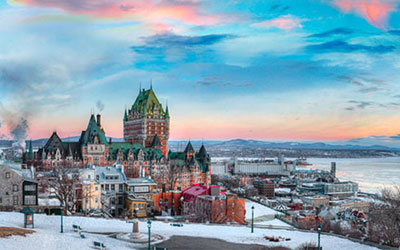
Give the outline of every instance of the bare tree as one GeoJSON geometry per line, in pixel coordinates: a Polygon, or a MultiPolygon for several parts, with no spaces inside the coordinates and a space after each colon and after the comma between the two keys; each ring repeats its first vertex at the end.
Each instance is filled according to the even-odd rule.
{"type": "Polygon", "coordinates": [[[384,244],[395,247],[400,247],[400,186],[396,186],[392,188],[385,188],[381,191],[381,195],[375,199],[375,200],[371,205],[368,216],[369,220],[369,237],[372,241],[379,242],[381,241],[384,244]]]}
{"type": "Polygon", "coordinates": [[[71,212],[76,209],[79,198],[79,192],[77,192],[77,187],[79,184],[79,177],[78,173],[74,172],[72,168],[67,167],[64,165],[57,167],[53,168],[53,174],[48,178],[46,178],[46,185],[50,193],[55,195],[56,197],[65,208],[67,211],[71,212]]]}
{"type": "Polygon", "coordinates": [[[183,166],[177,162],[173,162],[173,160],[169,165],[167,169],[165,177],[166,177],[167,187],[168,185],[169,190],[174,190],[179,179],[182,179],[183,170],[183,166]]]}

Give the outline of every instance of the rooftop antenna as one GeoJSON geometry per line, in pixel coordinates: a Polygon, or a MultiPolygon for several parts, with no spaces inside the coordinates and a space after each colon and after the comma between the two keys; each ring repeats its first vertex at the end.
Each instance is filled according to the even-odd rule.
{"type": "Polygon", "coordinates": [[[140,80],[139,89],[139,94],[141,91],[141,82],[140,80]]]}

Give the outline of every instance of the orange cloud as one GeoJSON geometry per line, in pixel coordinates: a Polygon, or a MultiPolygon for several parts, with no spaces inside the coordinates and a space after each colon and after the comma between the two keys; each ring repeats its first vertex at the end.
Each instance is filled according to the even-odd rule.
{"type": "Polygon", "coordinates": [[[203,13],[200,2],[193,0],[178,1],[164,0],[159,1],[153,0],[67,0],[58,1],[38,0],[12,0],[12,3],[16,3],[47,8],[53,8],[60,9],[73,14],[86,15],[101,18],[111,18],[132,19],[136,19],[151,23],[169,20],[175,20],[184,22],[186,24],[203,26],[204,25],[213,25],[221,22],[221,18],[216,15],[207,15],[203,13]]]}
{"type": "Polygon", "coordinates": [[[273,27],[285,30],[291,30],[295,28],[301,28],[303,27],[301,23],[302,19],[299,18],[291,15],[286,15],[270,20],[268,20],[261,22],[253,24],[253,26],[258,27],[265,28],[269,28],[273,27]]]}
{"type": "Polygon", "coordinates": [[[387,0],[334,0],[334,5],[338,7],[342,11],[346,13],[354,12],[366,19],[369,23],[378,28],[383,29],[386,25],[388,14],[396,9],[396,6],[393,1],[387,0]]]}

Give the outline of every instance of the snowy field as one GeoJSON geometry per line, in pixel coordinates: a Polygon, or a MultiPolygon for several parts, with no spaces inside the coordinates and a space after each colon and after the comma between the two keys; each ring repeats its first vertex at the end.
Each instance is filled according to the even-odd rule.
{"type": "MultiPolygon", "coordinates": [[[[110,238],[104,235],[92,234],[86,233],[87,239],[81,239],[77,233],[73,232],[72,225],[76,224],[81,226],[83,230],[95,232],[131,232],[133,225],[120,220],[112,219],[91,218],[79,217],[64,217],[64,234],[60,233],[60,216],[35,215],[35,233],[26,237],[14,236],[7,238],[0,238],[0,249],[15,250],[65,250],[92,249],[92,241],[98,241],[103,242],[107,247],[107,249],[136,249],[140,246],[110,238]]],[[[307,242],[316,242],[317,238],[317,234],[313,233],[282,230],[262,229],[256,228],[254,234],[250,233],[250,228],[243,226],[210,225],[194,224],[185,224],[182,228],[172,227],[168,223],[160,222],[152,222],[152,232],[156,233],[165,237],[166,239],[174,235],[215,238],[224,240],[234,243],[259,244],[271,246],[276,246],[280,245],[295,248],[301,244],[307,242]],[[277,243],[273,243],[265,240],[263,236],[270,236],[291,238],[291,241],[277,243]]],[[[377,249],[371,247],[352,242],[348,240],[335,237],[322,235],[321,238],[322,245],[324,250],[351,249],[377,249]]],[[[19,213],[0,212],[0,226],[23,227],[23,215],[19,213]]],[[[140,221],[140,231],[144,233],[147,232],[146,221],[140,221]]]]}
{"type": "Polygon", "coordinates": [[[246,216],[246,220],[251,220],[252,216],[252,206],[254,206],[254,215],[255,221],[262,219],[262,218],[259,217],[267,217],[271,219],[275,217],[274,216],[276,213],[277,215],[282,214],[279,212],[274,210],[267,207],[251,201],[246,199],[245,202],[246,216]]]}

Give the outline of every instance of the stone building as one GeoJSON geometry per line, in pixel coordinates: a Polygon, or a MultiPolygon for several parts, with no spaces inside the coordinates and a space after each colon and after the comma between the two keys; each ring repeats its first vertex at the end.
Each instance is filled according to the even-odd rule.
{"type": "Polygon", "coordinates": [[[20,169],[9,166],[0,165],[0,210],[17,210],[29,205],[34,207],[38,205],[38,184],[34,177],[34,172],[30,169],[20,169]]]}

